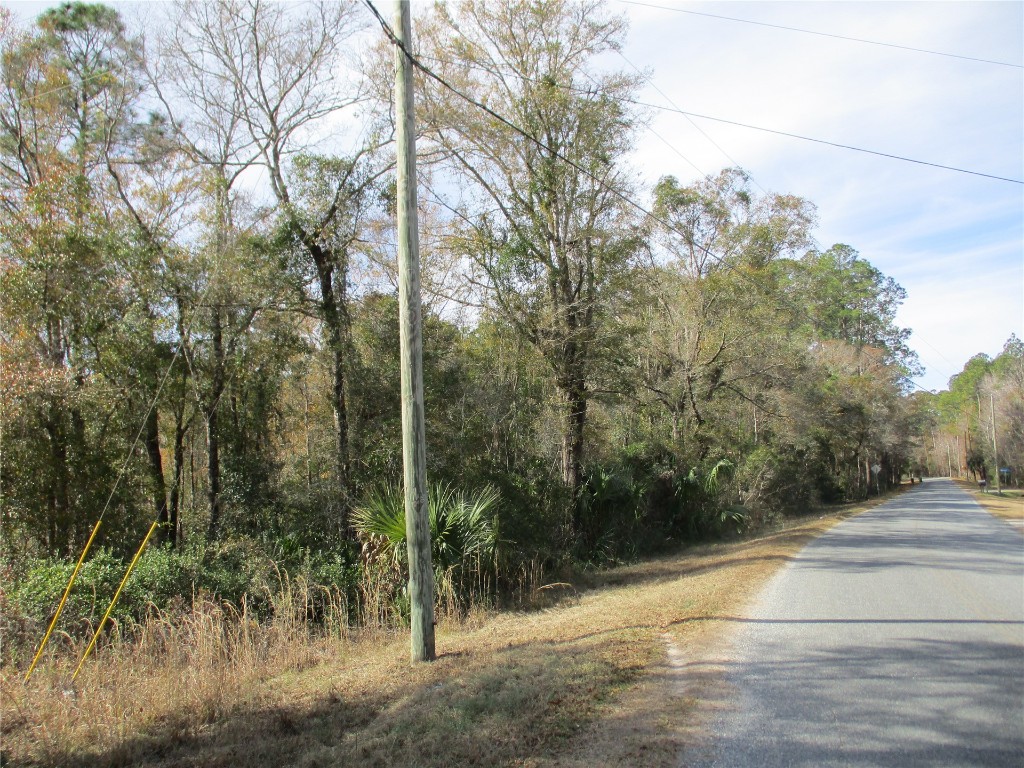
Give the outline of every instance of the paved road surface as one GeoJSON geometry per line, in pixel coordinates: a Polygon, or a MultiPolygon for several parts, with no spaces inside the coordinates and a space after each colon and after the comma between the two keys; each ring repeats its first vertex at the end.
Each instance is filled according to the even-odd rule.
{"type": "Polygon", "coordinates": [[[791,565],[777,575],[742,622],[728,664],[727,706],[712,725],[713,746],[683,756],[683,766],[765,767],[876,766],[1024,766],[1024,536],[985,512],[951,481],[932,480],[871,511],[842,523],[804,549],[791,565]]]}

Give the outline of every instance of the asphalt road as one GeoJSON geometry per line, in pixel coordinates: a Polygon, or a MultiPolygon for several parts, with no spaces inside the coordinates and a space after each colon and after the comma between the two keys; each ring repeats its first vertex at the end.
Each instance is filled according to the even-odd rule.
{"type": "Polygon", "coordinates": [[[1024,536],[1004,522],[992,517],[950,481],[932,480],[865,514],[843,522],[805,548],[790,565],[778,573],[740,623],[734,646],[727,654],[726,704],[711,723],[712,744],[682,757],[687,767],[862,766],[1024,766],[1024,536]]]}

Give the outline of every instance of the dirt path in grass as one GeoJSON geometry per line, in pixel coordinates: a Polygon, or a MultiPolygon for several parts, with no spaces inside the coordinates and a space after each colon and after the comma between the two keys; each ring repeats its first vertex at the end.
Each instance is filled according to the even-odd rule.
{"type": "Polygon", "coordinates": [[[681,747],[700,734],[701,718],[721,688],[714,651],[723,646],[738,614],[768,578],[807,542],[842,519],[873,505],[867,504],[806,518],[752,539],[693,548],[679,554],[589,575],[575,584],[552,587],[543,594],[560,593],[549,608],[530,612],[488,614],[454,626],[439,626],[437,663],[409,668],[405,636],[380,636],[291,651],[294,663],[250,670],[242,683],[228,670],[178,668],[174,660],[122,659],[111,653],[82,674],[81,692],[69,699],[59,669],[37,675],[26,689],[9,669],[3,673],[3,756],[10,765],[213,767],[267,764],[279,766],[499,766],[675,766],[681,747]]]}

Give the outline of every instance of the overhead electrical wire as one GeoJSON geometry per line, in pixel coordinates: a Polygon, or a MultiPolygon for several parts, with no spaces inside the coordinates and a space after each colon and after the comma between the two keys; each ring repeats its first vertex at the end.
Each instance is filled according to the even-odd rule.
{"type": "Polygon", "coordinates": [[[739,23],[759,26],[872,45],[944,57],[1015,68],[1024,68],[1022,64],[982,58],[897,44],[794,27],[765,22],[739,18],[644,2],[637,0],[619,0],[622,4],[640,6],[739,23]]]}
{"type": "MultiPolygon", "coordinates": [[[[678,155],[700,174],[705,175],[694,163],[663,136],[648,125],[646,129],[650,132],[671,150],[678,155]]],[[[702,130],[687,116],[688,121],[735,166],[740,167],[739,163],[734,159],[716,142],[702,130]]],[[[939,350],[924,339],[918,332],[914,331],[914,335],[938,354],[947,362],[953,365],[939,350]]],[[[672,110],[685,114],[659,87],[653,86],[657,92],[673,106],[672,110]]],[[[645,106],[656,109],[669,109],[658,105],[648,104],[641,102],[630,102],[640,106],[645,106]]],[[[641,70],[619,51],[624,61],[640,74],[641,70]]],[[[909,377],[905,379],[922,391],[931,392],[909,377]]],[[[453,63],[446,60],[429,56],[421,56],[421,58],[428,58],[443,63],[453,63]]],[[[769,193],[758,182],[755,177],[750,178],[765,194],[769,193]]],[[[558,86],[578,92],[583,90],[569,86],[558,86]]],[[[483,71],[491,71],[484,67],[478,67],[483,71]]],[[[939,370],[938,373],[945,375],[944,371],[939,370]]]]}
{"type": "MultiPolygon", "coordinates": [[[[1024,181],[947,165],[931,162],[816,138],[779,130],[696,113],[681,109],[658,88],[652,87],[673,106],[669,107],[636,101],[636,105],[666,111],[673,111],[685,116],[690,123],[730,160],[730,156],[692,121],[694,117],[797,139],[932,167],[1020,184],[1024,181]]],[[[659,5],[631,0],[618,0],[626,4],[642,6],[719,19],[823,36],[923,53],[1019,68],[1024,68],[1024,65],[965,56],[954,54],[826,33],[803,29],[659,5]]],[[[619,52],[624,60],[639,72],[639,68],[619,52]]]]}
{"type": "MultiPolygon", "coordinates": [[[[623,98],[624,102],[637,106],[682,115],[733,163],[738,165],[725,150],[695,124],[691,118],[697,118],[824,145],[924,166],[1016,184],[1024,185],[1024,180],[1001,176],[945,164],[933,162],[832,141],[704,114],[682,109],[675,105],[657,86],[652,86],[673,106],[667,106],[635,99],[623,98]]],[[[422,64],[421,59],[429,59],[443,63],[453,63],[448,60],[430,56],[420,56],[415,59],[417,67],[434,79],[438,79],[436,75],[422,64]]],[[[582,93],[586,91],[577,87],[556,83],[545,83],[564,90],[582,93]]],[[[681,155],[692,167],[701,172],[687,157],[681,155]]],[[[473,102],[477,107],[487,110],[484,104],[473,102]]],[[[487,67],[470,67],[486,71],[487,67]]],[[[635,68],[636,66],[623,57],[625,61],[635,68]]],[[[532,78],[522,77],[530,82],[532,78]]],[[[445,87],[452,87],[444,82],[445,87]]],[[[501,117],[493,114],[497,118],[501,117]]]]}
{"type": "MultiPolygon", "coordinates": [[[[920,333],[912,330],[911,335],[915,337],[931,349],[949,365],[955,370],[956,364],[951,361],[936,347],[922,337],[920,333]]],[[[933,372],[946,376],[947,380],[953,377],[947,370],[940,369],[935,366],[932,366],[933,372]]]]}
{"type": "Polygon", "coordinates": [[[741,127],[849,150],[921,165],[1017,184],[1024,184],[1022,180],[957,167],[864,148],[760,126],[753,125],[736,121],[640,101],[632,99],[633,104],[663,111],[679,113],[683,115],[741,127]]]}
{"type": "MultiPolygon", "coordinates": [[[[459,98],[484,112],[526,140],[547,152],[553,157],[568,165],[602,187],[618,199],[667,229],[678,233],[675,227],[644,206],[609,184],[590,171],[564,155],[485,104],[462,92],[423,63],[395,34],[391,27],[381,15],[371,0],[362,0],[375,17],[391,43],[397,47],[417,69],[459,98]]],[[[707,255],[726,267],[730,266],[720,257],[706,250],[707,255]]]]}
{"type": "MultiPolygon", "coordinates": [[[[691,126],[696,130],[712,145],[736,168],[743,168],[742,164],[737,161],[717,142],[688,115],[684,115],[691,126]]],[[[679,109],[678,105],[651,80],[648,84],[673,107],[679,109]]],[[[690,161],[677,149],[670,144],[649,126],[646,126],[648,130],[660,139],[685,160],[690,161]]],[[[618,49],[617,54],[640,75],[643,71],[618,49]]],[[[748,171],[749,178],[765,195],[769,194],[767,189],[748,171]]]]}
{"type": "MultiPolygon", "coordinates": [[[[620,200],[671,232],[682,235],[676,227],[586,169],[562,154],[491,108],[459,90],[423,63],[395,34],[392,28],[382,16],[371,0],[361,0],[377,20],[389,41],[398,48],[413,66],[456,96],[486,113],[522,137],[589,178],[620,200]]],[[[758,290],[761,286],[737,268],[704,246],[697,246],[709,257],[758,290]]],[[[906,375],[898,377],[925,392],[931,392],[906,375]]],[[[793,302],[789,301],[790,309],[799,310],[793,302]]]]}
{"type": "MultiPolygon", "coordinates": [[[[735,166],[740,167],[739,163],[735,160],[716,142],[702,130],[688,117],[690,123],[735,166]]],[[[931,344],[916,331],[912,331],[912,334],[938,354],[944,360],[951,365],[955,365],[944,356],[935,346],[931,344]]],[[[648,126],[651,132],[671,149],[693,165],[690,161],[667,140],[648,126]]],[[[651,82],[652,87],[673,107],[678,108],[668,95],[651,82]]],[[[619,51],[620,57],[640,75],[643,71],[619,51]]],[[[769,194],[754,178],[750,178],[765,194],[769,194]]],[[[929,391],[909,378],[907,380],[924,391],[929,391]]],[[[950,378],[944,371],[935,369],[937,372],[950,378]]]]}
{"type": "MultiPolygon", "coordinates": [[[[570,159],[548,146],[531,134],[516,125],[506,118],[484,104],[461,92],[422,63],[396,36],[390,26],[383,18],[370,0],[362,0],[376,18],[390,41],[399,48],[415,67],[460,98],[485,112],[524,138],[551,153],[555,157],[569,165],[603,187],[624,202],[671,231],[678,233],[675,227],[626,195],[610,186],[598,177],[570,159]]],[[[689,118],[694,117],[708,119],[754,129],[761,130],[802,139],[831,145],[843,148],[855,150],[937,167],[1018,183],[1024,183],[1016,180],[969,171],[962,169],[886,154],[858,148],[786,133],[707,116],[685,111],[677,108],[671,108],[629,100],[625,101],[641,106],[680,113],[689,118]]],[[[93,533],[82,553],[80,560],[84,560],[90,545],[103,518],[110,505],[125,474],[130,458],[141,438],[143,428],[140,428],[134,439],[121,468],[97,520],[93,533]]],[[[174,364],[181,353],[183,345],[179,344],[160,381],[153,397],[149,404],[147,415],[155,408],[173,368],[174,364]]],[[[735,270],[733,266],[706,248],[702,248],[708,256],[712,258],[724,267],[729,269],[757,287],[750,278],[735,270]]],[[[202,298],[209,291],[215,280],[220,265],[218,261],[211,279],[203,289],[202,298]]],[[[48,632],[36,654],[36,662],[44,650],[49,634],[48,632]]],[[[30,96],[29,99],[35,99],[63,89],[59,87],[53,90],[30,96]]],[[[74,575],[65,589],[65,600],[74,583],[74,575]]],[[[729,158],[727,153],[705,134],[702,130],[701,133],[729,158]]],[[[928,391],[908,377],[903,377],[908,381],[924,391],[928,391]]],[[[154,523],[142,546],[144,547],[157,524],[154,523]]],[[[54,624],[61,613],[59,608],[57,614],[53,620],[54,624]]],[[[142,547],[136,555],[136,561],[141,553],[142,547]]],[[[682,158],[689,160],[679,153],[682,158]]],[[[31,675],[32,669],[27,674],[31,675]]],[[[663,137],[657,136],[664,141],[663,137]]],[[[644,3],[633,3],[640,5],[644,3]]],[[[632,66],[636,67],[626,60],[632,66]]]]}

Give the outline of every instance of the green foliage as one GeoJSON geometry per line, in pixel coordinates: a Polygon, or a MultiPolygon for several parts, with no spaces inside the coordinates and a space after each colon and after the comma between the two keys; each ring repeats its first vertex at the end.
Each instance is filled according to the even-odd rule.
{"type": "Polygon", "coordinates": [[[931,432],[931,440],[923,441],[918,453],[919,464],[928,471],[941,474],[957,469],[978,479],[985,478],[994,487],[998,467],[1010,469],[1009,476],[1001,475],[1002,482],[1019,483],[1024,471],[1024,344],[1013,333],[995,359],[983,354],[974,355],[965,365],[962,371],[951,378],[948,390],[935,395],[922,395],[919,407],[921,428],[931,432]]]}
{"type": "Polygon", "coordinates": [[[762,445],[748,455],[737,471],[736,479],[743,504],[751,513],[753,520],[772,520],[786,513],[801,514],[811,510],[822,500],[833,502],[845,500],[847,489],[835,484],[844,480],[832,477],[822,459],[823,455],[813,443],[803,443],[799,445],[762,445]]]}
{"type": "Polygon", "coordinates": [[[436,559],[437,567],[443,570],[449,570],[458,566],[468,559],[474,558],[485,562],[494,558],[499,544],[497,511],[500,504],[500,497],[495,487],[487,486],[474,492],[456,490],[450,486],[436,486],[430,501],[430,511],[432,542],[432,554],[436,559]]]}
{"type": "Polygon", "coordinates": [[[367,495],[353,513],[352,520],[355,527],[365,537],[379,539],[385,557],[393,563],[403,563],[405,556],[404,549],[407,536],[404,492],[401,486],[389,484],[367,495]]]}
{"type": "MultiPolygon", "coordinates": [[[[718,460],[707,472],[703,481],[704,492],[710,496],[716,495],[719,489],[721,482],[726,474],[734,468],[734,464],[729,460],[724,458],[718,460]]],[[[689,477],[692,481],[696,481],[694,468],[689,477]]]]}
{"type": "Polygon", "coordinates": [[[674,479],[675,500],[677,505],[677,524],[684,536],[690,539],[701,539],[730,532],[735,533],[741,531],[748,521],[747,509],[732,499],[731,487],[727,493],[727,485],[734,469],[734,463],[725,457],[704,466],[694,466],[685,474],[679,473],[674,479]]]}
{"type": "MultiPolygon", "coordinates": [[[[101,549],[81,568],[57,628],[67,632],[82,632],[82,624],[95,624],[103,614],[123,575],[125,564],[108,550],[101,549]]],[[[54,612],[74,570],[74,563],[62,560],[46,559],[30,566],[8,597],[12,605],[42,625],[54,612]]],[[[127,608],[122,604],[115,615],[125,615],[127,608]]]]}
{"type": "MultiPolygon", "coordinates": [[[[435,484],[428,495],[432,556],[435,569],[441,573],[453,570],[472,561],[476,563],[493,561],[499,545],[497,514],[500,498],[497,488],[490,486],[471,492],[443,484],[435,484]]],[[[387,485],[367,496],[353,514],[353,523],[362,536],[377,544],[384,557],[395,564],[404,563],[406,559],[406,523],[404,493],[399,486],[387,485]]]]}
{"type": "Polygon", "coordinates": [[[907,292],[891,278],[884,275],[867,261],[861,258],[856,250],[846,244],[836,244],[825,252],[811,250],[795,266],[794,280],[800,289],[808,317],[818,337],[840,340],[858,347],[869,346],[884,350],[887,360],[902,366],[910,376],[921,371],[916,355],[906,344],[911,330],[898,327],[895,323],[896,313],[907,292]]]}
{"type": "MultiPolygon", "coordinates": [[[[5,636],[4,658],[19,661],[31,657],[50,623],[74,569],[74,563],[55,559],[30,560],[22,566],[22,572],[12,588],[3,595],[3,606],[8,630],[5,636]]],[[[100,548],[80,569],[55,630],[54,643],[59,644],[61,637],[88,637],[99,623],[126,571],[127,563],[108,549],[100,548]]],[[[180,600],[180,594],[190,594],[188,580],[180,576],[185,564],[170,561],[157,552],[151,552],[141,559],[123,591],[110,619],[119,626],[143,618],[152,606],[164,606],[180,600]]]]}
{"type": "Polygon", "coordinates": [[[590,468],[580,494],[579,536],[575,544],[574,555],[581,560],[602,563],[612,563],[633,558],[639,553],[638,535],[642,529],[647,489],[646,478],[636,476],[626,467],[598,467],[590,468]]]}
{"type": "MultiPolygon", "coordinates": [[[[306,585],[308,618],[317,621],[325,617],[326,606],[339,594],[350,607],[356,605],[360,570],[354,553],[344,550],[332,553],[303,548],[287,553],[278,551],[276,562],[252,540],[232,539],[208,548],[178,550],[153,545],[144,552],[124,587],[111,616],[115,623],[124,625],[142,621],[152,609],[170,615],[191,611],[194,598],[221,600],[238,607],[243,604],[255,617],[269,617],[277,608],[273,599],[286,585],[297,580],[306,585]]],[[[9,563],[5,569],[13,586],[0,595],[4,614],[6,657],[22,660],[37,646],[58,605],[75,565],[67,560],[29,558],[15,568],[9,563]]],[[[83,637],[92,632],[107,608],[128,567],[128,561],[106,548],[97,549],[86,561],[79,572],[56,628],[58,636],[83,637]]]]}

